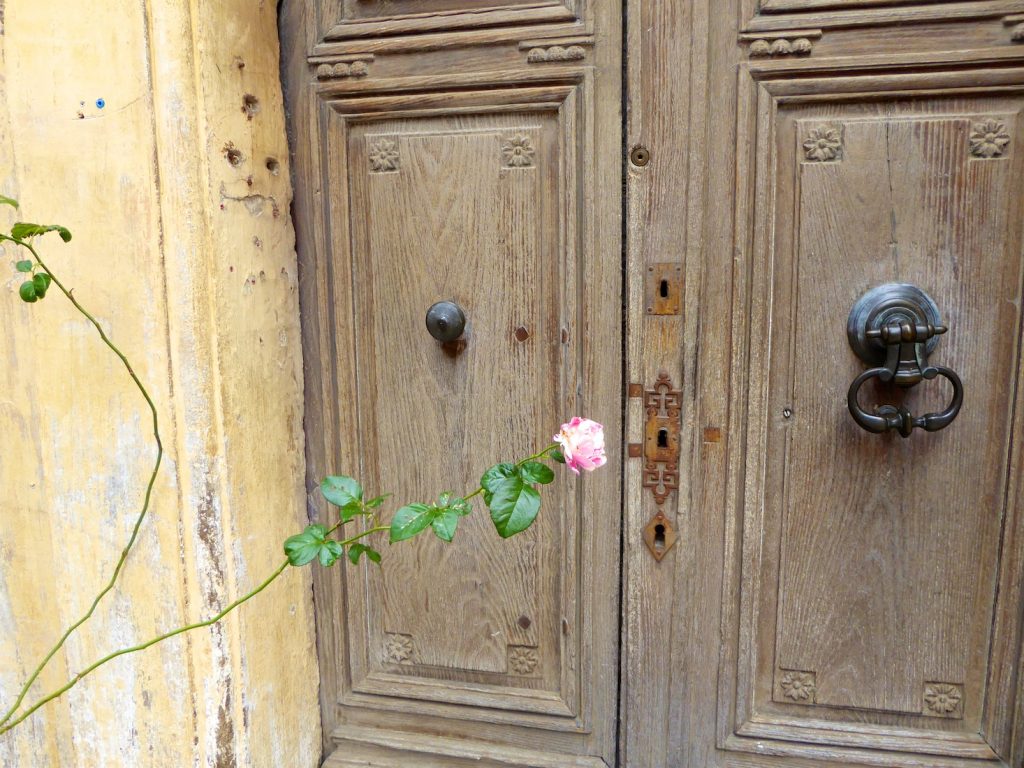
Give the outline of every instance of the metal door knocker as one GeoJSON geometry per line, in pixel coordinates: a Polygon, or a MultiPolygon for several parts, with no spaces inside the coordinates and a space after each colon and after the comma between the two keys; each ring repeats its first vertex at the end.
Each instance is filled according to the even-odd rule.
{"type": "Polygon", "coordinates": [[[936,304],[926,293],[914,285],[891,283],[872,288],[856,302],[849,316],[847,330],[850,346],[865,363],[874,366],[860,374],[851,384],[848,394],[848,408],[856,423],[869,432],[880,434],[893,429],[906,439],[916,427],[932,433],[943,429],[956,419],[962,405],[963,385],[958,375],[951,368],[928,364],[928,358],[938,344],[938,337],[946,332],[936,304]],[[878,405],[873,413],[867,413],[858,401],[859,389],[872,378],[904,388],[914,387],[923,380],[931,380],[939,376],[946,379],[953,385],[953,397],[944,411],[915,417],[904,405],[878,405]]]}

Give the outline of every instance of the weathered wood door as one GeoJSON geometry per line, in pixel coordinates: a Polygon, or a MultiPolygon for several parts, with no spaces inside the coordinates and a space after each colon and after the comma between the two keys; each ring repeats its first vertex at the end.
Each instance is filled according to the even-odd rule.
{"type": "MultiPolygon", "coordinates": [[[[294,144],[305,351],[309,474],[347,472],[409,501],[445,489],[472,489],[487,462],[525,454],[575,412],[604,421],[611,466],[580,481],[565,476],[529,534],[501,543],[481,510],[464,522],[452,546],[428,539],[386,551],[386,566],[334,569],[316,578],[325,746],[329,765],[420,766],[915,766],[1020,765],[1024,755],[1020,668],[1024,520],[1018,494],[1024,161],[1024,1],[972,0],[600,0],[291,0],[281,17],[294,144]],[[850,310],[869,289],[909,283],[929,294],[948,331],[931,343],[929,364],[946,366],[963,381],[963,409],[942,431],[868,433],[848,412],[848,387],[867,367],[847,342],[850,310]],[[464,341],[443,347],[426,333],[423,313],[439,299],[457,302],[469,318],[464,341]]],[[[944,409],[951,389],[940,376],[903,391],[871,381],[858,394],[865,413],[890,402],[915,416],[944,409]]],[[[311,491],[311,516],[325,512],[311,491]]]]}
{"type": "MultiPolygon", "coordinates": [[[[364,565],[322,572],[316,582],[325,746],[331,766],[606,766],[615,762],[618,677],[622,334],[620,7],[608,0],[511,3],[505,0],[327,0],[286,3],[283,26],[296,160],[297,216],[305,338],[309,475],[356,474],[370,491],[390,491],[401,501],[431,501],[439,491],[470,492],[491,462],[525,457],[545,446],[567,417],[582,413],[607,427],[612,469],[580,480],[561,471],[533,528],[507,542],[499,539],[483,506],[463,521],[450,546],[429,535],[385,551],[383,568],[364,565]],[[436,301],[456,301],[468,320],[463,340],[445,345],[428,335],[424,314],[436,301]]],[[[313,490],[310,515],[326,513],[313,490]]]]}
{"type": "MultiPolygon", "coordinates": [[[[1020,362],[1024,205],[1024,2],[929,2],[925,0],[630,0],[627,42],[627,148],[645,147],[647,164],[628,166],[629,309],[628,380],[648,388],[664,370],[680,393],[681,488],[660,507],[642,484],[642,461],[626,459],[622,765],[635,766],[1021,766],[1024,744],[1020,681],[1022,544],[1020,362]],[[947,328],[928,360],[958,372],[964,386],[963,410],[943,431],[876,434],[861,429],[847,412],[847,388],[868,367],[847,344],[847,317],[862,294],[886,283],[913,283],[933,298],[947,328]],[[663,262],[682,268],[680,314],[652,317],[645,294],[645,273],[663,262]],[[637,533],[660,510],[676,545],[657,563],[649,557],[637,533]]],[[[861,388],[860,404],[902,403],[915,416],[944,409],[952,390],[940,377],[899,395],[889,386],[861,388]]],[[[627,401],[626,440],[642,443],[646,418],[641,399],[627,401]]]]}

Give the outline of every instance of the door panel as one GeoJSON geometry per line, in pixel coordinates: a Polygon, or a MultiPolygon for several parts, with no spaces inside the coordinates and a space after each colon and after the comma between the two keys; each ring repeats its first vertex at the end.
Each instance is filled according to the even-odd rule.
{"type": "MultiPolygon", "coordinates": [[[[1013,41],[1021,4],[870,3],[764,0],[759,4],[696,3],[683,15],[635,2],[628,49],[630,116],[627,141],[648,148],[651,162],[630,172],[627,239],[634,296],[645,265],[664,261],[665,244],[678,244],[687,297],[679,319],[631,313],[630,376],[649,377],[658,366],[682,383],[680,496],[661,505],[640,487],[627,463],[625,647],[641,649],[624,657],[622,763],[629,766],[1018,765],[1023,757],[1020,686],[1022,527],[1019,495],[1022,260],[1024,48],[1013,41]],[[961,415],[943,432],[869,435],[852,420],[845,400],[850,383],[867,368],[846,342],[847,314],[866,290],[890,282],[913,282],[935,299],[948,326],[930,360],[959,372],[966,392],[961,415]],[[658,564],[645,555],[639,531],[657,510],[679,531],[679,544],[658,564]],[[645,708],[643,692],[660,681],[668,689],[655,709],[645,708]],[[651,590],[673,599],[674,615],[649,608],[651,590]],[[686,195],[664,194],[681,167],[688,169],[686,195]],[[694,72],[668,95],[661,71],[694,72]],[[646,670],[669,647],[669,672],[646,670]],[[667,323],[681,324],[682,344],[673,349],[667,323]]],[[[915,415],[944,408],[951,391],[937,379],[900,395],[888,387],[864,387],[861,404],[903,402],[915,415]]],[[[627,408],[627,440],[643,429],[643,414],[627,408]]]]}
{"type": "MultiPolygon", "coordinates": [[[[738,701],[739,733],[800,739],[806,723],[824,743],[849,744],[853,733],[909,751],[994,758],[997,753],[977,732],[999,731],[1005,723],[983,721],[987,676],[1011,677],[1013,667],[991,668],[989,653],[1000,565],[1015,575],[1020,563],[1000,562],[1000,545],[1015,517],[1006,497],[1017,385],[1021,275],[1019,229],[1021,168],[1012,149],[988,158],[971,142],[992,122],[1016,141],[1020,97],[906,98],[827,104],[790,101],[781,107],[765,82],[760,102],[774,128],[774,141],[759,144],[767,157],[754,159],[763,168],[774,167],[762,199],[774,201],[755,229],[775,232],[774,243],[763,239],[753,252],[753,294],[770,293],[751,305],[750,334],[765,353],[752,358],[749,391],[768,394],[749,400],[744,471],[751,480],[742,502],[744,567],[756,570],[754,580],[738,592],[742,639],[738,655],[738,701]],[[846,349],[844,315],[865,290],[886,282],[908,282],[924,287],[943,309],[950,329],[934,356],[961,374],[968,392],[963,413],[947,430],[907,439],[869,434],[854,424],[845,407],[846,389],[865,365],[846,349]],[[828,132],[835,144],[822,157],[813,138],[828,132]],[[807,327],[835,329],[831,339],[808,339],[807,327]]],[[[949,393],[936,384],[909,392],[904,403],[915,413],[941,410],[949,393]]],[[[1004,602],[1000,610],[1016,616],[1021,606],[1004,602]]],[[[879,402],[889,394],[881,390],[861,397],[879,402]]]]}
{"type": "MultiPolygon", "coordinates": [[[[621,404],[621,260],[617,12],[610,2],[571,7],[565,24],[499,14],[479,22],[494,4],[473,2],[331,4],[295,1],[283,16],[297,164],[296,207],[305,321],[307,454],[310,484],[329,472],[358,474],[369,492],[389,491],[403,503],[428,500],[441,491],[469,492],[492,462],[528,455],[544,445],[567,417],[581,412],[606,424],[611,467],[618,466],[621,404]],[[428,307],[439,300],[455,301],[466,313],[467,329],[461,340],[442,345],[429,335],[423,321],[428,307]]],[[[325,746],[329,765],[608,765],[614,763],[618,613],[619,481],[615,470],[582,478],[560,473],[533,528],[511,540],[500,540],[483,505],[462,521],[451,545],[427,536],[385,550],[383,567],[336,568],[316,575],[325,746]]],[[[313,490],[310,515],[329,514],[313,490]]]]}

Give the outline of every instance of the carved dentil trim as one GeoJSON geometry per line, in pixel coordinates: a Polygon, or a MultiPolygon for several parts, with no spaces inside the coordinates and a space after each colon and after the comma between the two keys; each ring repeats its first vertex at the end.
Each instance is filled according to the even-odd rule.
{"type": "Polygon", "coordinates": [[[398,171],[400,167],[400,158],[397,141],[389,139],[379,139],[370,143],[368,157],[371,173],[381,173],[398,171]]]}
{"type": "Polygon", "coordinates": [[[539,665],[539,653],[537,648],[532,646],[517,646],[509,645],[507,649],[508,651],[508,668],[510,672],[519,675],[524,676],[533,674],[537,669],[539,665]]]}
{"type": "Polygon", "coordinates": [[[558,45],[554,45],[546,48],[540,47],[531,48],[528,52],[527,57],[527,61],[531,63],[554,62],[559,62],[581,60],[585,58],[585,50],[582,46],[576,45],[564,46],[558,45]]]}
{"type": "Polygon", "coordinates": [[[339,62],[334,64],[326,63],[320,64],[316,70],[316,76],[318,80],[326,80],[338,78],[359,77],[365,77],[368,73],[368,65],[366,61],[358,60],[350,62],[339,62]]]}
{"type": "Polygon", "coordinates": [[[989,159],[1003,155],[1010,142],[1010,137],[1003,122],[994,118],[974,123],[969,139],[969,151],[972,156],[983,159],[989,159]]]}
{"type": "Polygon", "coordinates": [[[414,651],[414,644],[412,635],[393,633],[385,633],[383,647],[383,659],[385,663],[400,664],[411,664],[414,651]]]}
{"type": "Polygon", "coordinates": [[[824,125],[816,127],[810,130],[802,143],[807,162],[829,162],[841,159],[842,153],[842,133],[838,127],[824,125]]]}
{"type": "Polygon", "coordinates": [[[792,55],[807,56],[813,51],[813,44],[809,38],[801,37],[790,40],[785,38],[779,38],[772,40],[768,38],[761,38],[753,40],[750,44],[748,52],[751,57],[774,57],[792,55]]]}

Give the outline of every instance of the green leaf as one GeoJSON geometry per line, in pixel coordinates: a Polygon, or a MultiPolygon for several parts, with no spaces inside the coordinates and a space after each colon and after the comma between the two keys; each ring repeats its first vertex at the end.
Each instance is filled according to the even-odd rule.
{"type": "Polygon", "coordinates": [[[322,566],[327,567],[333,566],[338,559],[343,555],[344,551],[343,547],[340,542],[332,539],[324,541],[319,550],[319,561],[322,566]]]}
{"type": "Polygon", "coordinates": [[[14,199],[0,194],[0,205],[8,205],[18,209],[19,205],[18,202],[14,199]]]}
{"type": "Polygon", "coordinates": [[[505,480],[495,488],[490,505],[491,517],[500,536],[508,538],[527,529],[535,520],[540,508],[540,495],[534,488],[523,483],[522,479],[517,476],[505,480]]]}
{"type": "Polygon", "coordinates": [[[321,549],[327,548],[327,528],[319,523],[307,526],[304,532],[290,537],[284,542],[284,550],[291,566],[303,566],[320,556],[322,561],[321,549]]]}
{"type": "Polygon", "coordinates": [[[565,460],[563,452],[560,448],[553,448],[549,454],[552,459],[557,462],[561,464],[565,464],[565,460]]]}
{"type": "Polygon", "coordinates": [[[511,463],[505,462],[494,465],[485,471],[480,480],[480,484],[484,491],[483,495],[486,504],[490,506],[492,497],[496,488],[506,479],[512,477],[518,477],[518,471],[515,465],[511,463]]]}
{"type": "Polygon", "coordinates": [[[387,493],[376,497],[365,502],[364,506],[368,509],[374,509],[380,507],[388,497],[389,497],[393,494],[387,493]]]}
{"type": "Polygon", "coordinates": [[[327,476],[321,483],[321,491],[326,500],[339,508],[341,521],[345,522],[364,512],[362,502],[363,491],[358,482],[353,478],[344,476],[327,476]]]}
{"type": "Polygon", "coordinates": [[[441,512],[431,520],[431,525],[436,536],[446,542],[451,542],[454,537],[460,516],[460,514],[453,509],[450,508],[437,511],[441,512]]]}
{"type": "Polygon", "coordinates": [[[33,262],[30,260],[21,260],[16,263],[16,268],[18,272],[27,273],[32,271],[33,262]]]}
{"type": "Polygon", "coordinates": [[[50,283],[50,279],[48,275],[42,273],[34,275],[32,282],[33,282],[35,288],[36,294],[41,300],[45,295],[50,283]]]}
{"type": "Polygon", "coordinates": [[[61,238],[65,243],[70,241],[72,237],[71,233],[67,228],[60,225],[42,225],[24,222],[19,222],[14,224],[11,230],[12,237],[21,240],[55,231],[59,234],[61,238]]]}
{"type": "Polygon", "coordinates": [[[348,558],[353,564],[357,564],[361,555],[365,554],[370,560],[379,565],[381,562],[381,555],[378,551],[371,547],[362,543],[357,542],[351,545],[348,552],[348,558]]]}
{"type": "Polygon", "coordinates": [[[471,505],[466,499],[458,498],[451,502],[448,508],[460,516],[465,516],[471,513],[472,509],[471,505]]]}
{"type": "Polygon", "coordinates": [[[33,281],[29,280],[22,283],[19,288],[19,294],[23,301],[29,303],[33,303],[37,301],[36,288],[33,281]]]}
{"type": "Polygon", "coordinates": [[[527,461],[520,468],[520,475],[524,482],[530,484],[534,483],[547,484],[551,483],[554,479],[554,473],[552,469],[546,465],[536,461],[527,461]]]}
{"type": "Polygon", "coordinates": [[[434,508],[425,504],[415,503],[403,507],[398,510],[392,520],[390,530],[390,542],[393,543],[409,539],[423,531],[431,522],[434,516],[434,508]]]}

